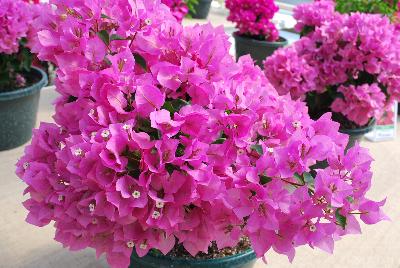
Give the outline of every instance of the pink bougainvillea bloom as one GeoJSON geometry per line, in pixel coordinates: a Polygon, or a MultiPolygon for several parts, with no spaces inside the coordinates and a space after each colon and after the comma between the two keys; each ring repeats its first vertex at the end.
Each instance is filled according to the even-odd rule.
{"type": "MultiPolygon", "coordinates": [[[[169,8],[158,1],[129,0],[89,1],[53,1],[51,7],[33,21],[39,36],[33,42],[32,47],[42,60],[48,60],[58,66],[56,84],[60,96],[55,104],[55,123],[43,123],[34,132],[31,144],[26,147],[24,156],[18,161],[16,174],[27,184],[25,207],[28,211],[27,222],[41,227],[54,222],[56,240],[71,250],[94,248],[98,257],[103,254],[112,268],[128,268],[133,250],[141,257],[156,249],[167,255],[179,242],[192,256],[207,251],[213,241],[218,247],[235,246],[243,236],[249,237],[257,256],[261,257],[271,250],[287,256],[290,261],[295,257],[295,247],[307,245],[331,252],[335,241],[341,236],[360,231],[359,218],[369,224],[386,219],[382,211],[383,203],[371,201],[365,197],[371,186],[371,158],[366,150],[357,145],[346,153],[347,136],[338,132],[339,124],[333,122],[329,113],[314,122],[309,116],[304,103],[279,95],[263,73],[248,56],[235,61],[229,54],[229,40],[222,28],[214,28],[209,24],[184,27],[174,18],[169,8]],[[320,162],[328,163],[320,168],[320,162]]],[[[297,55],[292,55],[280,65],[274,62],[273,66],[291,65],[291,69],[278,75],[290,75],[308,64],[291,62],[297,55]]],[[[287,83],[292,89],[279,88],[280,92],[303,92],[312,79],[297,87],[293,81],[300,82],[301,74],[287,83]]],[[[303,73],[314,75],[313,66],[303,73]]]]}

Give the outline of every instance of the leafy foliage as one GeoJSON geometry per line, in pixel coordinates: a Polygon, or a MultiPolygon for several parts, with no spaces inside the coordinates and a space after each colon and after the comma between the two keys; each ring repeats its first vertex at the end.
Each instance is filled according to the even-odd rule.
{"type": "Polygon", "coordinates": [[[392,16],[396,12],[397,8],[398,0],[336,0],[336,10],[341,13],[346,13],[357,12],[377,14],[384,14],[388,16],[392,16]]]}

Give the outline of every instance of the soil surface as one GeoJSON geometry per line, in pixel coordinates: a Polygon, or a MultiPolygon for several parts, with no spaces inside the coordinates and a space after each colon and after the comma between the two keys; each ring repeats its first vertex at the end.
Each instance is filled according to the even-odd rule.
{"type": "Polygon", "coordinates": [[[246,237],[242,237],[237,246],[233,248],[229,247],[219,250],[215,242],[212,242],[212,245],[209,247],[208,254],[204,253],[199,253],[194,257],[189,254],[184,248],[182,244],[178,244],[166,255],[168,256],[177,258],[196,259],[212,259],[221,258],[238,254],[246,251],[251,248],[251,244],[249,239],[246,237]]]}

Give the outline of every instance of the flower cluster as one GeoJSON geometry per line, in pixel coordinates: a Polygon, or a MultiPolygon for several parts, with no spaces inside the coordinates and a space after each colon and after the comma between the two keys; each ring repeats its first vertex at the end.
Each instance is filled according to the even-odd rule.
{"type": "Polygon", "coordinates": [[[335,11],[335,2],[332,0],[322,0],[320,1],[316,1],[311,4],[301,4],[297,6],[294,10],[293,17],[296,19],[297,23],[295,26],[295,30],[299,32],[304,31],[309,31],[314,29],[322,25],[325,21],[329,21],[334,19],[338,15],[335,11]]]}
{"type": "Polygon", "coordinates": [[[176,19],[177,19],[180,23],[189,11],[187,4],[182,0],[162,0],[161,2],[166,5],[170,8],[171,12],[176,19]]]}
{"type": "Polygon", "coordinates": [[[274,0],[226,0],[226,6],[230,12],[227,20],[235,22],[240,34],[243,35],[248,36],[263,40],[271,41],[275,41],[280,37],[275,25],[271,21],[275,13],[279,10],[278,6],[274,2],[274,0]]]}
{"type": "Polygon", "coordinates": [[[9,54],[17,53],[19,49],[21,39],[27,36],[29,28],[29,23],[32,19],[30,13],[28,4],[22,1],[8,0],[0,0],[0,7],[1,5],[0,14],[0,53],[9,54]]]}
{"type": "Polygon", "coordinates": [[[31,33],[31,29],[30,24],[35,15],[35,8],[21,0],[0,0],[1,9],[0,10],[0,92],[16,89],[24,86],[28,83],[25,74],[30,71],[31,63],[31,54],[27,46],[27,42],[31,33]]]}
{"type": "Polygon", "coordinates": [[[399,36],[388,18],[378,15],[354,13],[348,15],[342,15],[336,14],[334,19],[325,21],[321,26],[310,32],[291,47],[279,50],[271,57],[265,61],[265,73],[280,94],[290,93],[293,98],[308,98],[311,114],[317,118],[322,115],[312,110],[325,112],[332,110],[345,116],[352,122],[360,126],[366,125],[372,117],[379,116],[385,108],[390,106],[393,101],[399,99],[400,67],[399,69],[400,55],[396,48],[400,45],[399,36]],[[324,105],[323,106],[313,107],[315,103],[324,105]],[[315,98],[323,98],[321,99],[316,101],[315,98]],[[334,101],[334,106],[330,107],[334,101]]]}
{"type": "Polygon", "coordinates": [[[229,54],[229,41],[222,28],[215,29],[208,25],[185,28],[174,19],[168,8],[156,1],[109,0],[104,2],[72,1],[51,1],[56,7],[34,22],[39,31],[35,48],[40,58],[53,61],[58,67],[57,89],[61,95],[56,104],[55,123],[42,123],[17,165],[17,174],[28,186],[25,192],[31,197],[23,203],[29,211],[27,222],[41,227],[55,221],[56,240],[73,250],[93,247],[99,256],[104,253],[112,267],[128,267],[133,249],[142,257],[154,248],[166,254],[179,242],[192,255],[206,251],[213,240],[221,248],[236,245],[242,236],[248,236],[258,256],[262,256],[271,249],[292,259],[298,246],[308,245],[332,252],[334,240],[346,234],[361,232],[355,214],[359,214],[363,223],[372,224],[387,218],[380,209],[385,203],[372,201],[364,197],[371,184],[371,158],[366,150],[356,146],[344,155],[348,137],[338,132],[339,126],[326,114],[316,122],[309,118],[305,104],[287,97],[280,97],[250,57],[241,58],[237,64],[229,54]]]}

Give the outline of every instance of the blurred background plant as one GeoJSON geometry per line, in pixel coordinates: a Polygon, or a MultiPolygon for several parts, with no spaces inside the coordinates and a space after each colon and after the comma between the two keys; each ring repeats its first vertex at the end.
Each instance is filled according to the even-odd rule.
{"type": "Polygon", "coordinates": [[[357,12],[377,14],[384,14],[391,17],[396,13],[398,5],[399,0],[336,0],[336,10],[341,13],[346,13],[357,12]]]}

